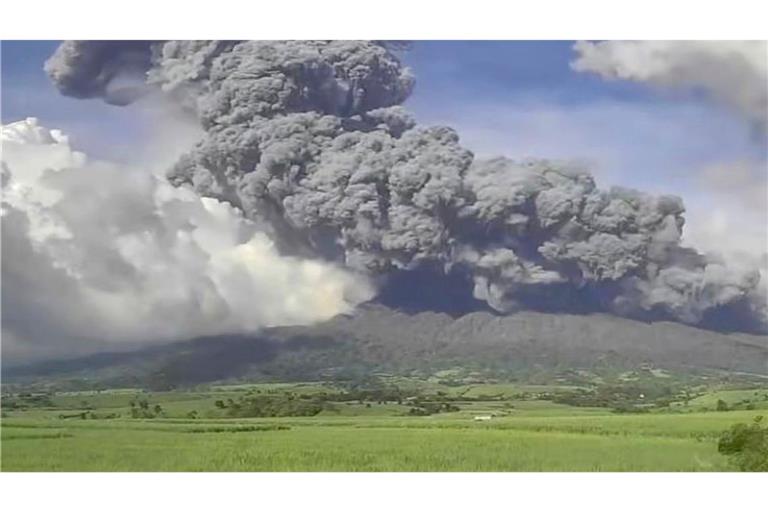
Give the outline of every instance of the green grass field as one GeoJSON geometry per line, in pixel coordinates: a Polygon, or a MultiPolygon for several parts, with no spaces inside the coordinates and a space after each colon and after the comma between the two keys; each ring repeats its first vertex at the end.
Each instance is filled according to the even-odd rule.
{"type": "Polygon", "coordinates": [[[43,405],[3,411],[1,459],[3,471],[727,471],[733,469],[716,448],[718,435],[736,422],[748,422],[757,415],[768,415],[768,406],[763,406],[764,389],[716,390],[699,396],[684,408],[657,410],[641,414],[620,414],[601,407],[574,407],[531,396],[520,400],[520,393],[555,392],[558,387],[488,384],[447,387],[427,382],[414,382],[409,391],[450,395],[460,410],[418,417],[408,415],[409,404],[345,401],[309,417],[229,418],[213,403],[258,393],[277,397],[284,393],[307,396],[339,390],[319,383],[219,386],[203,391],[175,391],[156,393],[128,390],[52,394],[43,405]],[[162,406],[162,414],[152,419],[131,419],[131,403],[141,399],[162,406]],[[724,400],[735,405],[747,399],[761,407],[743,410],[695,412],[724,400]],[[79,417],[84,410],[96,413],[96,419],[79,417]],[[491,420],[477,421],[476,415],[492,415],[491,420]],[[195,419],[189,417],[191,410],[200,416],[195,419]]]}
{"type": "Polygon", "coordinates": [[[143,425],[69,427],[48,423],[42,428],[3,427],[3,471],[701,471],[726,469],[725,462],[717,452],[713,443],[675,436],[587,433],[563,431],[538,432],[522,429],[424,425],[427,420],[416,420],[419,425],[380,426],[363,422],[352,425],[304,424],[292,426],[287,430],[231,431],[192,432],[188,424],[163,425],[155,430],[143,425]]]}

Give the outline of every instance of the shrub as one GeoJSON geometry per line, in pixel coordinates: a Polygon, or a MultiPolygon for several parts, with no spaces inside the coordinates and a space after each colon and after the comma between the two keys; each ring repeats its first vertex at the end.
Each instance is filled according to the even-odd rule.
{"type": "Polygon", "coordinates": [[[731,457],[736,466],[742,471],[768,471],[768,426],[763,426],[763,417],[758,415],[750,425],[742,423],[736,424],[721,435],[718,445],[718,452],[731,457]]]}

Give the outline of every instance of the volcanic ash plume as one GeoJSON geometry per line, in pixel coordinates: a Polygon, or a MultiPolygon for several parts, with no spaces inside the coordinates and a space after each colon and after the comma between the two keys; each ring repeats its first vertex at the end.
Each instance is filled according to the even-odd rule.
{"type": "Polygon", "coordinates": [[[115,83],[141,70],[144,82],[133,89],[138,96],[144,88],[157,88],[196,114],[206,134],[167,174],[175,186],[189,185],[201,195],[229,202],[266,229],[281,250],[304,256],[321,256],[372,276],[386,276],[395,271],[415,271],[427,265],[471,276],[475,296],[500,312],[547,303],[548,298],[568,296],[623,315],[675,318],[686,323],[698,323],[723,310],[764,329],[765,300],[756,291],[760,274],[754,269],[734,269],[680,245],[684,208],[679,197],[655,197],[627,189],[598,190],[589,172],[576,166],[544,160],[516,161],[503,158],[477,162],[450,127],[419,127],[400,105],[408,96],[415,81],[385,44],[351,41],[217,41],[219,42],[65,42],[45,66],[62,93],[78,97],[100,96],[114,103],[115,83]]]}

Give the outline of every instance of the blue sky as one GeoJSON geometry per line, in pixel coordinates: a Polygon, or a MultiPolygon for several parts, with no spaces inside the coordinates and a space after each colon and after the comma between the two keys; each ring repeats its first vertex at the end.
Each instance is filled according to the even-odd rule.
{"type": "Polygon", "coordinates": [[[689,188],[698,169],[716,162],[764,159],[765,145],[756,144],[749,125],[737,115],[694,95],[672,94],[628,81],[607,81],[595,75],[571,71],[569,64],[574,57],[571,41],[534,41],[530,42],[418,42],[405,58],[417,75],[417,89],[408,104],[422,122],[447,124],[457,128],[465,144],[482,156],[498,154],[586,160],[603,184],[623,184],[658,192],[682,193],[689,188]]]}
{"type": "Polygon", "coordinates": [[[121,160],[129,158],[134,144],[140,144],[144,135],[143,119],[132,110],[109,106],[98,100],[83,101],[62,96],[54,88],[42,68],[44,62],[58,46],[58,41],[2,41],[0,49],[2,53],[2,102],[0,112],[2,124],[36,116],[45,127],[61,129],[70,136],[73,144],[90,155],[121,160]]]}
{"type": "MultiPolygon", "coordinates": [[[[632,82],[604,80],[596,75],[574,72],[568,65],[574,57],[571,41],[418,41],[402,57],[417,77],[416,90],[406,104],[423,124],[449,124],[457,129],[465,145],[481,156],[503,154],[513,157],[532,156],[582,160],[589,164],[601,185],[623,184],[655,192],[676,193],[697,201],[696,179],[702,168],[724,162],[765,160],[765,144],[756,143],[747,123],[732,113],[693,95],[673,95],[632,82]]],[[[76,100],[58,95],[41,69],[44,61],[56,47],[57,41],[2,42],[2,123],[6,123],[30,116],[38,117],[44,125],[61,129],[70,135],[73,145],[96,157],[128,160],[147,135],[145,121],[135,109],[110,106],[98,100],[76,100]]]]}

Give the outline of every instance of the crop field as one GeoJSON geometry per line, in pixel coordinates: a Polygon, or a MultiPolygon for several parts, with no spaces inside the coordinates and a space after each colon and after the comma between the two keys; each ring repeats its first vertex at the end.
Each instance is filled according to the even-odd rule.
{"type": "Polygon", "coordinates": [[[215,386],[201,391],[147,392],[129,389],[4,396],[1,457],[2,471],[732,471],[729,461],[717,451],[717,437],[735,423],[768,414],[768,389],[713,390],[681,403],[673,402],[662,408],[652,406],[642,413],[623,413],[601,406],[577,406],[560,403],[552,393],[577,391],[575,386],[526,386],[498,383],[447,387],[425,381],[397,382],[405,396],[396,400],[386,396],[345,393],[333,384],[313,383],[215,386]],[[733,410],[713,410],[718,401],[741,405],[733,410]],[[321,396],[323,405],[306,413],[295,404],[318,404],[321,396]],[[429,409],[433,399],[445,400],[440,409],[429,409]],[[266,403],[272,408],[256,411],[246,408],[266,403]]]}

